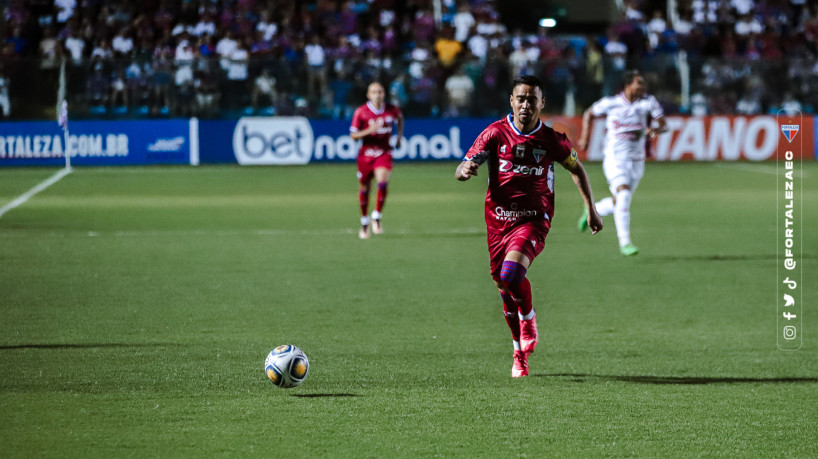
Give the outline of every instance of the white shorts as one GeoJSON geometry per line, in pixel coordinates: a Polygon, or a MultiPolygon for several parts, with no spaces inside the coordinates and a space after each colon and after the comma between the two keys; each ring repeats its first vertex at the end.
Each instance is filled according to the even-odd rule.
{"type": "Polygon", "coordinates": [[[643,175],[645,164],[644,160],[621,160],[604,158],[603,163],[603,170],[608,182],[611,193],[615,195],[618,188],[623,185],[627,185],[632,193],[635,191],[643,175]]]}

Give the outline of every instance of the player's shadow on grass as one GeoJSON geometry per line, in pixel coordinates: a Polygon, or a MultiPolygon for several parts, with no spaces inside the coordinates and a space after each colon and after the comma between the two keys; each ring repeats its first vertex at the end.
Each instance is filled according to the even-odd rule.
{"type": "Polygon", "coordinates": [[[764,383],[818,383],[818,377],[790,377],[768,378],[738,377],[698,377],[694,376],[688,377],[667,376],[625,375],[603,375],[581,374],[539,374],[532,376],[550,378],[564,378],[569,379],[573,382],[581,383],[598,380],[626,382],[641,384],[666,385],[696,385],[719,384],[764,383]]]}
{"type": "MultiPolygon", "coordinates": [[[[651,262],[699,262],[706,261],[718,262],[722,261],[726,262],[733,261],[768,261],[777,259],[777,254],[771,254],[711,254],[689,255],[650,255],[640,256],[642,261],[651,262]]],[[[800,258],[809,259],[814,259],[818,257],[808,254],[803,254],[800,258]]]]}
{"type": "Polygon", "coordinates": [[[72,343],[56,344],[35,343],[31,344],[5,345],[0,345],[0,351],[5,350],[36,349],[56,350],[61,349],[78,349],[101,348],[115,348],[138,347],[152,347],[179,346],[179,344],[173,343],[72,343]]]}
{"type": "Polygon", "coordinates": [[[723,261],[757,261],[776,260],[776,254],[749,254],[737,255],[715,254],[704,254],[700,255],[648,255],[643,258],[644,261],[663,262],[673,261],[680,262],[723,261]]]}
{"type": "Polygon", "coordinates": [[[317,393],[315,394],[292,394],[291,397],[306,398],[333,398],[354,397],[358,397],[358,394],[346,393],[317,393]]]}

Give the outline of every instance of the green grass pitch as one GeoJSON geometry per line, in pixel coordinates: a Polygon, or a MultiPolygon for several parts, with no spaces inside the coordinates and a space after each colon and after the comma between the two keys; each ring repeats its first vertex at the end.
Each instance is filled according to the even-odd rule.
{"type": "MultiPolygon", "coordinates": [[[[557,214],[544,251],[529,270],[542,341],[530,360],[531,376],[520,380],[510,379],[511,344],[497,292],[489,276],[482,209],[486,176],[462,184],[453,179],[455,164],[397,164],[384,217],[385,234],[357,240],[358,211],[354,164],[249,169],[233,166],[117,168],[81,168],[0,218],[0,452],[2,457],[514,457],[689,457],[818,457],[818,289],[818,165],[809,161],[802,170],[804,223],[803,348],[792,353],[776,350],[777,173],[775,164],[649,164],[632,206],[632,236],[642,253],[630,259],[619,255],[612,218],[596,237],[575,231],[581,201],[568,173],[557,168],[557,214]],[[266,380],[262,362],[271,348],[283,343],[299,345],[311,359],[310,375],[301,387],[282,391],[266,380]]],[[[0,169],[0,206],[53,174],[54,169],[0,169]]],[[[607,193],[599,164],[588,165],[597,199],[607,193]]]]}

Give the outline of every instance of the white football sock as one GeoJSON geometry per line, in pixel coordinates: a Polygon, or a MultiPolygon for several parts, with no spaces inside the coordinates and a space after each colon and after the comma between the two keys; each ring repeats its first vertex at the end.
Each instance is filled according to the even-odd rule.
{"type": "Polygon", "coordinates": [[[382,218],[382,214],[376,210],[373,210],[371,214],[371,218],[374,220],[379,220],[382,218]]]}
{"type": "Polygon", "coordinates": [[[513,347],[515,351],[519,351],[521,350],[521,346],[519,342],[520,341],[513,340],[513,347]]]}
{"type": "Polygon", "coordinates": [[[369,217],[367,216],[362,216],[360,220],[362,226],[368,226],[370,222],[369,217]]]}
{"type": "Polygon", "coordinates": [[[632,198],[632,192],[628,189],[617,191],[616,196],[616,202],[614,208],[614,218],[620,247],[631,244],[630,231],[630,206],[632,198]]]}
{"type": "Polygon", "coordinates": [[[528,314],[524,315],[522,315],[518,310],[518,316],[520,320],[530,320],[535,317],[535,311],[533,308],[528,314]]]}
{"type": "Polygon", "coordinates": [[[608,197],[601,200],[595,204],[595,208],[600,216],[604,216],[611,215],[614,211],[614,203],[612,197],[608,197]]]}

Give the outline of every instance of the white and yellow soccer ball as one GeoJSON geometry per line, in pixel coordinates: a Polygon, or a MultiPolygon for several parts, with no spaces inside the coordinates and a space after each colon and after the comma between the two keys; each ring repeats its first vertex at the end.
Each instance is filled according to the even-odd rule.
{"type": "Polygon", "coordinates": [[[265,359],[265,372],[270,381],[275,385],[281,388],[290,388],[298,386],[306,379],[309,369],[309,361],[305,353],[300,349],[293,345],[281,345],[272,350],[265,359]]]}

